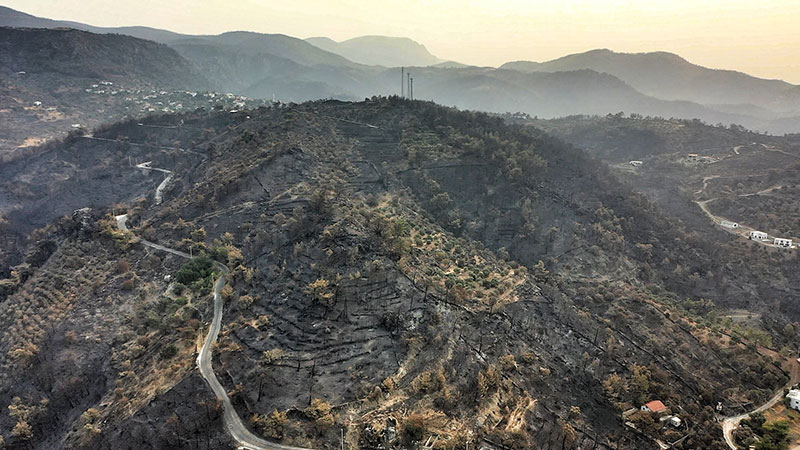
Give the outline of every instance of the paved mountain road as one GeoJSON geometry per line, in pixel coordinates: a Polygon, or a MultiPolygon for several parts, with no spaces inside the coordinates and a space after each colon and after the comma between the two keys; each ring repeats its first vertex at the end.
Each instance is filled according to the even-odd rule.
{"type": "Polygon", "coordinates": [[[800,359],[789,361],[790,367],[790,377],[789,381],[785,386],[778,390],[772,398],[762,405],[755,409],[749,412],[735,416],[723,419],[722,428],[724,437],[727,444],[731,450],[737,450],[733,437],[733,433],[741,421],[755,414],[766,411],[783,399],[785,389],[789,388],[796,383],[800,382],[800,359]]]}
{"type": "MultiPolygon", "coordinates": [[[[223,406],[223,422],[226,429],[236,443],[238,449],[257,450],[311,450],[306,448],[289,446],[271,442],[257,436],[245,426],[232,404],[227,392],[218,379],[213,369],[212,361],[213,357],[212,351],[220,330],[224,303],[220,292],[226,284],[225,279],[229,269],[222,263],[214,262],[220,274],[214,285],[213,295],[214,301],[214,312],[212,322],[205,340],[196,360],[199,371],[223,406]]],[[[142,239],[139,239],[140,243],[148,247],[188,259],[193,259],[189,254],[142,239]]],[[[130,231],[127,226],[128,215],[124,214],[115,217],[119,230],[130,231]]],[[[172,172],[165,169],[153,168],[149,167],[149,163],[137,164],[137,168],[159,171],[169,174],[162,185],[172,176],[172,172]]]]}
{"type": "Polygon", "coordinates": [[[166,174],[166,176],[162,182],[157,186],[154,196],[156,205],[160,205],[163,200],[163,191],[166,187],[166,186],[173,177],[173,172],[166,169],[154,168],[150,166],[151,162],[147,162],[136,165],[136,169],[137,168],[145,170],[158,171],[166,174]]]}
{"type": "MultiPolygon", "coordinates": [[[[758,231],[751,227],[739,224],[738,228],[731,228],[720,225],[724,221],[734,222],[723,217],[713,214],[708,207],[708,203],[717,200],[716,198],[700,201],[694,201],[701,209],[704,214],[712,220],[715,224],[720,226],[724,231],[744,238],[749,239],[749,233],[752,231],[758,231]]],[[[753,239],[753,242],[769,247],[782,249],[787,248],[774,244],[771,236],[766,242],[758,239],[753,239]]],[[[793,245],[792,249],[797,248],[793,245]]]]}

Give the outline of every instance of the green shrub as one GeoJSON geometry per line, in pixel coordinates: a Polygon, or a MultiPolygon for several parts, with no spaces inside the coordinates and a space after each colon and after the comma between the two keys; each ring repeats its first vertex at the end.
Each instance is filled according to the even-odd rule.
{"type": "Polygon", "coordinates": [[[203,256],[191,260],[182,266],[176,276],[176,280],[183,285],[190,285],[199,280],[209,277],[214,271],[214,263],[210,258],[203,256]]]}

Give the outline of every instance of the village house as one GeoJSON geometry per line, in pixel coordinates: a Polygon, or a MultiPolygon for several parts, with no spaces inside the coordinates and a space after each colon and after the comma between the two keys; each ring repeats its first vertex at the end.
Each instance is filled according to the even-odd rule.
{"type": "Polygon", "coordinates": [[[687,155],[687,158],[689,162],[697,162],[698,158],[698,154],[692,153],[691,153],[687,155]]]}
{"type": "Polygon", "coordinates": [[[749,239],[751,240],[755,240],[764,241],[768,240],[768,234],[764,232],[758,231],[751,231],[749,234],[749,239]]]}
{"type": "Polygon", "coordinates": [[[681,419],[676,415],[665,415],[659,419],[660,424],[661,423],[666,423],[676,428],[680,427],[682,423],[681,419]]]}
{"type": "Polygon", "coordinates": [[[629,164],[634,167],[638,167],[642,165],[643,163],[643,161],[637,160],[632,160],[628,162],[630,163],[629,164]]]}
{"type": "Polygon", "coordinates": [[[729,228],[735,229],[739,227],[739,224],[735,222],[733,222],[726,220],[722,220],[720,224],[724,227],[729,228]]]}
{"type": "Polygon", "coordinates": [[[789,408],[794,409],[800,411],[800,389],[793,389],[789,391],[786,397],[788,400],[789,408]]]}
{"type": "Polygon", "coordinates": [[[662,413],[667,412],[667,407],[659,400],[653,400],[641,406],[641,410],[647,412],[658,414],[662,413]]]}
{"type": "Polygon", "coordinates": [[[792,247],[793,243],[791,239],[777,238],[775,238],[773,242],[774,245],[784,247],[792,247]]]}

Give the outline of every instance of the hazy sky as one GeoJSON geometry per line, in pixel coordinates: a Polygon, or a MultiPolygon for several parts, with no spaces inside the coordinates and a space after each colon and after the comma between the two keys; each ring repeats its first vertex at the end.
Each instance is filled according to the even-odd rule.
{"type": "Polygon", "coordinates": [[[716,68],[730,68],[769,78],[780,78],[800,84],[800,0],[490,0],[212,0],[0,0],[1,4],[38,16],[78,21],[100,26],[144,25],[187,33],[219,33],[233,29],[286,34],[297,37],[326,36],[339,40],[370,34],[410,37],[422,43],[437,56],[470,64],[493,65],[520,59],[539,61],[596,48],[609,48],[616,51],[633,52],[663,50],[677,53],[695,63],[716,68]]]}

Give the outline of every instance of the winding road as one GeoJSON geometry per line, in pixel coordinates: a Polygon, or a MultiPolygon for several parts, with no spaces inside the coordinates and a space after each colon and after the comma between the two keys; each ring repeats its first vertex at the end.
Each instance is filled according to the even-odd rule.
{"type": "MultiPolygon", "coordinates": [[[[726,218],[713,214],[707,205],[711,202],[717,200],[716,198],[700,201],[698,200],[694,201],[701,209],[705,215],[709,217],[716,225],[720,225],[722,229],[734,235],[749,239],[749,233],[752,231],[758,231],[751,227],[739,224],[738,228],[732,228],[721,226],[722,221],[729,221],[726,218]]],[[[764,241],[756,239],[752,240],[752,241],[768,247],[777,248],[781,249],[786,248],[774,244],[771,236],[768,240],[764,241]]],[[[797,245],[790,247],[792,249],[796,248],[797,245]]]]}
{"type": "Polygon", "coordinates": [[[150,166],[151,162],[149,160],[148,162],[137,164],[136,168],[147,170],[156,171],[164,173],[167,175],[161,183],[157,187],[154,196],[156,205],[160,205],[163,200],[163,191],[166,187],[169,182],[173,177],[173,172],[166,169],[154,168],[150,166]]]}
{"type": "Polygon", "coordinates": [[[755,409],[749,412],[735,416],[725,418],[722,423],[722,428],[724,437],[727,444],[731,450],[738,450],[733,438],[733,433],[742,420],[746,419],[752,415],[763,412],[771,408],[780,401],[781,401],[784,395],[784,389],[789,388],[800,381],[800,359],[789,361],[790,367],[790,377],[789,382],[778,390],[772,398],[762,405],[755,409]]]}
{"type": "MultiPolygon", "coordinates": [[[[226,276],[229,272],[227,267],[219,262],[214,263],[221,273],[215,283],[213,292],[214,304],[214,312],[212,322],[205,340],[196,360],[199,371],[223,406],[223,422],[227,431],[236,443],[238,449],[257,450],[312,450],[307,448],[289,446],[271,442],[257,436],[245,426],[232,404],[227,392],[218,379],[213,369],[212,361],[213,357],[212,351],[220,330],[224,303],[221,292],[226,283],[226,276]]],[[[187,253],[145,240],[140,238],[140,243],[148,247],[188,259],[194,258],[187,253]]],[[[130,231],[127,225],[128,214],[124,214],[115,217],[119,230],[130,231]]],[[[165,169],[151,168],[147,162],[136,166],[138,168],[159,171],[170,174],[158,188],[161,188],[171,176],[172,172],[165,169]]],[[[157,196],[157,204],[160,202],[157,196]]]]}

